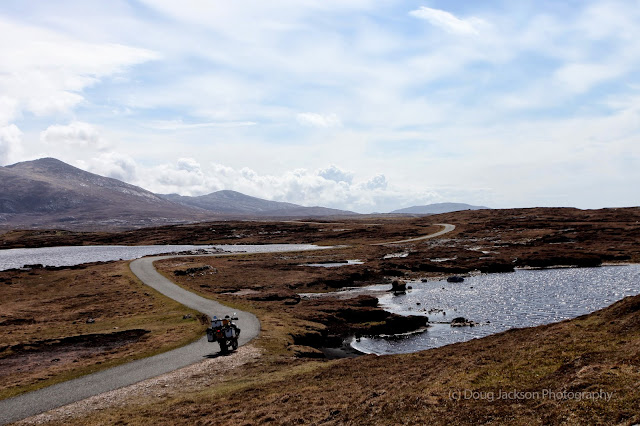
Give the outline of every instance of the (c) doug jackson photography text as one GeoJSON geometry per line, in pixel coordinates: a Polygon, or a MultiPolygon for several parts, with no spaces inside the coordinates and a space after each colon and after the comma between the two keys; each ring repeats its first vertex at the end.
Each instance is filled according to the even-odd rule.
{"type": "Polygon", "coordinates": [[[467,389],[461,390],[452,390],[448,393],[451,400],[484,400],[488,401],[503,400],[533,400],[538,399],[561,400],[599,400],[610,401],[613,396],[614,392],[607,392],[603,390],[593,391],[574,392],[568,391],[555,391],[551,389],[545,389],[538,391],[522,391],[514,390],[506,391],[501,389],[497,391],[482,391],[467,389]]]}

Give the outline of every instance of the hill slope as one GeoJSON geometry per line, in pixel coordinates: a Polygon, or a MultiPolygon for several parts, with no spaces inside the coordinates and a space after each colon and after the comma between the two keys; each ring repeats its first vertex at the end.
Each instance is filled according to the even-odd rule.
{"type": "Polygon", "coordinates": [[[43,158],[0,168],[0,224],[6,227],[36,227],[59,226],[63,224],[65,228],[89,228],[100,226],[133,227],[160,224],[186,222],[211,217],[207,212],[168,201],[146,190],[123,182],[84,171],[53,158],[43,158]]]}
{"type": "Polygon", "coordinates": [[[175,194],[159,195],[168,200],[188,206],[201,208],[215,213],[231,215],[246,215],[266,217],[276,217],[317,216],[352,215],[357,213],[352,212],[322,207],[307,207],[290,203],[265,200],[229,190],[223,190],[205,195],[192,197],[175,194]]]}
{"type": "Polygon", "coordinates": [[[481,206],[476,206],[463,203],[437,203],[433,204],[416,206],[395,210],[389,213],[398,214],[439,214],[452,212],[466,210],[472,210],[489,209],[489,207],[481,206]]]}
{"type": "Polygon", "coordinates": [[[87,172],[53,158],[45,158],[36,160],[18,163],[0,168],[0,229],[30,228],[62,228],[74,230],[89,230],[114,228],[121,229],[209,220],[236,217],[301,217],[351,215],[356,213],[321,207],[306,207],[295,204],[265,200],[232,191],[220,191],[197,197],[186,197],[175,194],[158,195],[139,187],[114,179],[87,172]]]}

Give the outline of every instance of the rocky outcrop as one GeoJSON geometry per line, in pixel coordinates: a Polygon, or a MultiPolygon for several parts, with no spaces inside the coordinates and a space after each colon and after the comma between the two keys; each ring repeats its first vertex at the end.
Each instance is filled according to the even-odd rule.
{"type": "Polygon", "coordinates": [[[453,327],[462,327],[466,326],[473,327],[479,324],[475,322],[467,319],[463,317],[456,317],[451,321],[450,325],[453,327]]]}
{"type": "Polygon", "coordinates": [[[392,287],[390,291],[395,292],[393,293],[406,292],[407,287],[405,280],[395,279],[392,282],[392,287]]]}

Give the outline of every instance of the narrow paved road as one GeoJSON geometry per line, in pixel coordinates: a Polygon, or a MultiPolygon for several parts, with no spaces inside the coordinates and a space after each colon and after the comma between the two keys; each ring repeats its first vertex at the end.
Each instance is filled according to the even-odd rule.
{"type": "MultiPolygon", "coordinates": [[[[217,344],[207,342],[206,337],[183,347],[150,357],[134,361],[115,367],[11,398],[0,401],[0,424],[10,423],[102,393],[122,387],[181,368],[199,361],[208,356],[217,355],[219,348],[217,344]]],[[[207,299],[190,292],[176,285],[159,273],[153,265],[155,261],[168,258],[187,257],[183,255],[170,255],[141,258],[131,262],[130,267],[133,273],[145,284],[184,305],[210,316],[231,313],[231,309],[213,300],[207,299]]],[[[237,323],[241,330],[239,345],[245,344],[257,336],[260,330],[259,320],[252,314],[242,311],[236,311],[239,319],[237,323]]],[[[442,224],[445,229],[436,233],[416,238],[388,243],[380,243],[377,245],[408,242],[437,237],[454,229],[454,225],[442,224]]],[[[204,256],[228,256],[228,254],[204,256]]]]}
{"type": "Polygon", "coordinates": [[[452,231],[455,229],[455,225],[449,224],[435,224],[435,225],[444,227],[444,229],[435,233],[423,236],[402,240],[390,242],[377,243],[372,245],[380,245],[395,244],[411,242],[434,238],[442,235],[452,231]]]}
{"type": "MultiPolygon", "coordinates": [[[[216,355],[219,350],[218,344],[207,342],[206,336],[197,341],[183,347],[150,357],[138,360],[28,393],[12,398],[0,401],[0,424],[6,424],[99,394],[125,386],[181,368],[199,361],[208,356],[216,355]]],[[[155,270],[153,263],[158,260],[176,257],[186,257],[182,256],[159,256],[143,258],[131,262],[130,266],[133,273],[144,283],[184,305],[210,316],[233,313],[231,309],[215,301],[201,297],[174,284],[155,270]]],[[[258,335],[260,330],[260,323],[254,315],[244,311],[236,311],[239,319],[237,323],[241,330],[239,345],[247,343],[258,335]]]]}

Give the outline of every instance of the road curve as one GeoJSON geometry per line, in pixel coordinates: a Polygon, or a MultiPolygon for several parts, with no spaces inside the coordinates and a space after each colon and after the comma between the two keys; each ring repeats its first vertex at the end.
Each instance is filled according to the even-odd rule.
{"type": "MultiPolygon", "coordinates": [[[[0,401],[0,424],[7,424],[103,393],[139,382],[195,363],[206,357],[216,355],[219,349],[217,344],[209,343],[205,336],[195,342],[179,348],[153,356],[134,361],[105,370],[0,401]]],[[[170,298],[182,304],[207,315],[216,315],[230,313],[231,309],[213,300],[204,298],[177,286],[158,272],[153,265],[155,261],[172,258],[197,256],[170,255],[147,257],[135,260],[130,263],[131,270],[142,282],[170,298]]],[[[260,330],[259,320],[251,313],[236,310],[239,319],[237,323],[241,330],[239,345],[245,344],[257,336],[260,330]]],[[[439,224],[446,228],[433,234],[405,240],[375,244],[378,245],[411,242],[440,236],[455,229],[455,225],[439,224]]],[[[203,255],[206,256],[228,256],[232,254],[203,255]]]]}
{"type": "MultiPolygon", "coordinates": [[[[206,336],[197,341],[179,348],[74,379],[11,398],[0,401],[0,424],[10,423],[105,392],[129,385],[196,363],[206,357],[216,355],[219,349],[217,344],[207,342],[206,336]]],[[[184,305],[210,316],[231,313],[231,309],[213,300],[207,299],[190,292],[174,284],[154,269],[153,263],[158,260],[184,256],[179,256],[157,256],[138,259],[130,263],[131,271],[145,284],[184,305]]],[[[245,344],[257,336],[260,330],[260,323],[254,315],[244,311],[236,311],[239,319],[237,323],[241,330],[239,344],[245,344]]]]}
{"type": "Polygon", "coordinates": [[[449,224],[434,224],[445,228],[440,231],[427,235],[408,239],[390,242],[377,243],[372,245],[380,245],[395,244],[413,242],[437,237],[452,231],[455,229],[455,225],[449,224]]]}

